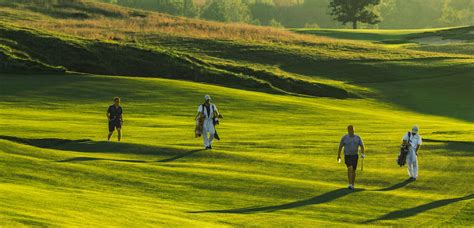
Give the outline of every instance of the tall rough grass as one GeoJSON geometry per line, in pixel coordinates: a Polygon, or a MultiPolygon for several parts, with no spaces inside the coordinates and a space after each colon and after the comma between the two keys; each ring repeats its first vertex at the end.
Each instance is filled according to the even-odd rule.
{"type": "Polygon", "coordinates": [[[118,40],[133,39],[133,34],[141,34],[141,33],[191,37],[195,38],[275,42],[300,42],[319,43],[323,41],[327,42],[332,39],[297,34],[283,29],[268,27],[256,26],[245,24],[213,22],[172,16],[164,14],[137,10],[108,4],[86,1],[77,1],[73,2],[60,3],[47,7],[22,3],[13,4],[0,8],[0,20],[11,22],[18,25],[39,28],[94,39],[109,39],[118,40]],[[11,16],[20,14],[24,16],[20,18],[11,16]],[[27,18],[37,18],[42,20],[31,20],[27,18]]]}

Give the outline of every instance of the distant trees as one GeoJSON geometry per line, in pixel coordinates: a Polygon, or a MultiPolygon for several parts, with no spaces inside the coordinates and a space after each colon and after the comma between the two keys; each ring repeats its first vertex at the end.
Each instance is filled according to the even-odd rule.
{"type": "Polygon", "coordinates": [[[275,17],[275,11],[276,7],[273,1],[274,0],[256,0],[254,4],[250,4],[249,8],[255,24],[262,25],[270,25],[271,21],[276,22],[275,17]]]}
{"type": "MultiPolygon", "coordinates": [[[[349,27],[360,28],[424,28],[469,25],[474,25],[474,0],[100,0],[125,6],[157,11],[174,15],[227,22],[240,22],[258,25],[293,28],[302,27],[343,28],[349,27]]],[[[73,0],[9,0],[12,1],[39,2],[70,1],[73,0]]]]}
{"type": "Polygon", "coordinates": [[[199,17],[199,10],[196,6],[194,0],[101,0],[105,2],[113,3],[129,7],[144,9],[149,10],[157,11],[174,15],[179,15],[189,17],[199,17]]]}
{"type": "Polygon", "coordinates": [[[381,13],[383,17],[383,21],[379,24],[380,28],[423,28],[436,27],[440,26],[439,20],[442,16],[442,12],[443,0],[426,0],[422,1],[416,0],[384,0],[380,8],[381,13]]]}
{"type": "Polygon", "coordinates": [[[442,24],[447,26],[474,25],[474,0],[446,0],[443,5],[442,10],[442,15],[439,21],[442,24]]]}
{"type": "Polygon", "coordinates": [[[328,6],[332,9],[331,14],[335,20],[340,21],[344,25],[348,23],[352,23],[352,28],[357,30],[357,23],[360,22],[368,24],[376,24],[381,22],[379,15],[374,12],[374,7],[380,4],[380,0],[331,0],[328,6]]]}
{"type": "Polygon", "coordinates": [[[201,17],[205,19],[217,21],[230,22],[240,22],[249,23],[251,20],[250,11],[248,5],[243,3],[241,0],[210,0],[204,8],[201,17]]]}

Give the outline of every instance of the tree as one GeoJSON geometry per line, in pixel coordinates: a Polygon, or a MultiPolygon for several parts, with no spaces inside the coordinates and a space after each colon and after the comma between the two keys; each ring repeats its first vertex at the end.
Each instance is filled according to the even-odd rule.
{"type": "Polygon", "coordinates": [[[331,0],[329,6],[332,10],[331,14],[335,20],[340,21],[344,25],[348,23],[352,23],[353,29],[357,29],[357,23],[360,22],[370,24],[377,24],[381,22],[379,15],[375,13],[373,7],[377,6],[380,2],[380,0],[331,0]]]}
{"type": "Polygon", "coordinates": [[[439,23],[439,19],[442,15],[443,5],[446,0],[432,0],[428,1],[412,0],[383,0],[379,6],[383,20],[380,24],[380,28],[401,29],[433,28],[443,26],[439,23]]]}
{"type": "Polygon", "coordinates": [[[251,12],[252,16],[253,19],[259,21],[261,25],[269,25],[271,20],[274,19],[275,15],[275,6],[272,0],[258,0],[254,3],[249,5],[249,8],[251,12]]]}
{"type": "Polygon", "coordinates": [[[199,11],[193,0],[184,0],[183,3],[183,11],[182,16],[193,18],[195,18],[199,16],[199,11]]]}
{"type": "Polygon", "coordinates": [[[205,7],[202,13],[201,17],[205,19],[217,21],[230,22],[240,22],[247,23],[251,22],[250,10],[247,5],[240,0],[213,0],[208,3],[205,7]]]}
{"type": "Polygon", "coordinates": [[[468,25],[472,25],[474,20],[474,1],[470,0],[458,0],[454,1],[450,0],[445,0],[442,10],[442,16],[439,20],[443,26],[453,26],[468,25]]]}

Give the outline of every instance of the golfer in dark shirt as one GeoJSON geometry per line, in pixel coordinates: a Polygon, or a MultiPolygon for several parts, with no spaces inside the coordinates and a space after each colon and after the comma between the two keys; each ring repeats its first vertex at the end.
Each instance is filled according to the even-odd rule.
{"type": "Polygon", "coordinates": [[[348,171],[348,180],[349,184],[348,189],[354,189],[354,184],[356,175],[356,171],[359,157],[358,150],[360,146],[361,150],[361,157],[364,158],[365,156],[365,150],[364,145],[362,140],[359,136],[354,133],[354,127],[350,124],[347,129],[348,129],[348,134],[342,137],[340,143],[338,151],[338,161],[340,161],[342,148],[344,148],[344,158],[348,171]]]}
{"type": "Polygon", "coordinates": [[[121,139],[121,131],[123,120],[122,112],[122,108],[120,105],[120,98],[115,96],[114,100],[114,104],[110,106],[109,107],[106,115],[108,119],[108,125],[109,129],[108,140],[109,141],[115,129],[117,129],[118,137],[118,141],[122,140],[121,139]]]}

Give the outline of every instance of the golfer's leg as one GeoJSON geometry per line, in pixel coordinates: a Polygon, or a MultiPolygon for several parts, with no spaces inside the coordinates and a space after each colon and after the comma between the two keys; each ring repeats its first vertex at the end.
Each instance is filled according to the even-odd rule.
{"type": "Polygon", "coordinates": [[[356,169],[353,169],[352,172],[352,182],[351,183],[353,187],[355,184],[356,173],[356,169]]]}
{"type": "Polygon", "coordinates": [[[353,174],[352,170],[353,172],[353,168],[354,167],[350,166],[348,168],[348,181],[351,186],[352,182],[352,172],[353,174]]]}
{"type": "Polygon", "coordinates": [[[411,152],[409,151],[406,158],[407,169],[409,177],[410,177],[414,176],[412,174],[412,167],[411,152]]]}
{"type": "Polygon", "coordinates": [[[113,133],[113,131],[110,131],[108,135],[108,141],[110,141],[110,139],[113,133]]]}
{"type": "Polygon", "coordinates": [[[207,129],[203,128],[202,136],[203,138],[204,143],[204,147],[208,147],[208,141],[209,141],[208,137],[208,133],[207,129]]]}
{"type": "Polygon", "coordinates": [[[407,169],[409,177],[410,177],[414,176],[412,175],[412,171],[411,164],[412,166],[411,162],[407,161],[407,169]]]}
{"type": "Polygon", "coordinates": [[[411,177],[416,178],[418,177],[418,164],[416,156],[412,164],[412,174],[413,176],[411,177]]]}
{"type": "Polygon", "coordinates": [[[209,141],[209,146],[212,146],[213,141],[214,137],[214,134],[210,134],[209,141]]]}
{"type": "Polygon", "coordinates": [[[211,146],[212,147],[213,140],[214,138],[215,130],[213,126],[210,126],[209,132],[210,134],[208,146],[211,146]]]}
{"type": "Polygon", "coordinates": [[[121,128],[117,128],[118,137],[118,141],[121,141],[121,135],[122,137],[121,132],[121,128]]]}

